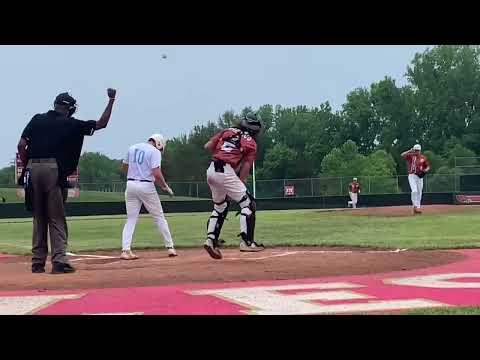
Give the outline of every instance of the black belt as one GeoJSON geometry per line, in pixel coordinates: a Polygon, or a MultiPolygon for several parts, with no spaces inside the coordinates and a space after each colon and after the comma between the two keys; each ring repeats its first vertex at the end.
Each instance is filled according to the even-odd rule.
{"type": "Polygon", "coordinates": [[[215,172],[219,172],[224,173],[224,168],[226,164],[226,162],[222,160],[214,159],[212,161],[214,165],[215,172]]]}
{"type": "Polygon", "coordinates": [[[56,163],[56,159],[54,158],[32,158],[34,159],[30,159],[32,163],[56,163]]]}
{"type": "Polygon", "coordinates": [[[146,182],[150,182],[150,183],[153,181],[149,180],[141,180],[130,178],[126,179],[129,181],[133,181],[146,182]]]}

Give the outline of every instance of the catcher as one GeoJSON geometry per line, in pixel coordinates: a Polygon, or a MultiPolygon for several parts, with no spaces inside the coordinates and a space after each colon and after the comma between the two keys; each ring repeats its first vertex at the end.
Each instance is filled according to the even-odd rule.
{"type": "Polygon", "coordinates": [[[421,145],[416,143],[413,148],[402,153],[401,156],[407,161],[408,177],[409,182],[411,190],[411,199],[413,207],[413,213],[414,215],[422,213],[421,208],[421,202],[423,186],[423,178],[430,169],[430,164],[428,160],[421,152],[421,145]]]}
{"type": "Polygon", "coordinates": [[[241,231],[239,235],[242,239],[239,246],[241,251],[255,252],[265,250],[264,246],[255,242],[254,237],[256,204],[252,195],[248,193],[245,183],[256,157],[257,144],[256,139],[262,128],[261,120],[257,114],[247,114],[241,118],[238,125],[221,131],[211,138],[205,145],[205,149],[212,153],[212,161],[207,171],[207,181],[211,190],[214,208],[207,224],[207,238],[204,244],[204,248],[213,259],[221,259],[222,255],[220,251],[219,236],[228,212],[229,201],[232,200],[238,203],[240,207],[240,227],[241,231]]]}

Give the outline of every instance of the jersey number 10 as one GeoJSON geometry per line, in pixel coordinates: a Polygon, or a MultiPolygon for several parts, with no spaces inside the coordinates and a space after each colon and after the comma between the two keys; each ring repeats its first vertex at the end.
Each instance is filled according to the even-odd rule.
{"type": "Polygon", "coordinates": [[[141,150],[135,149],[134,157],[133,161],[134,163],[143,164],[145,153],[145,152],[141,150]]]}

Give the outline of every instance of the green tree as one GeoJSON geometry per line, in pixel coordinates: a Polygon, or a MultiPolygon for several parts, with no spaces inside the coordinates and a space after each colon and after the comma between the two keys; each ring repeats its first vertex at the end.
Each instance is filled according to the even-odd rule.
{"type": "Polygon", "coordinates": [[[1,169],[0,170],[0,184],[5,185],[11,185],[15,183],[16,179],[14,179],[15,173],[15,166],[11,166],[5,167],[1,169]]]}
{"type": "Polygon", "coordinates": [[[359,153],[367,155],[375,150],[378,141],[381,125],[378,117],[376,116],[374,107],[372,105],[372,101],[370,93],[368,89],[360,88],[350,92],[347,96],[347,101],[343,106],[343,112],[342,114],[348,124],[349,133],[348,134],[348,138],[358,144],[359,153]]]}
{"type": "Polygon", "coordinates": [[[121,160],[113,160],[102,154],[97,152],[87,152],[81,155],[79,163],[80,179],[81,183],[110,183],[113,181],[119,181],[122,179],[121,170],[121,160]]]}
{"type": "Polygon", "coordinates": [[[480,107],[480,74],[479,49],[468,46],[445,46],[435,47],[415,56],[411,64],[407,69],[407,77],[415,95],[415,111],[423,125],[419,133],[420,141],[427,147],[438,153],[442,150],[444,140],[453,137],[472,141],[464,137],[470,132],[470,127],[478,128],[478,118],[477,111],[480,107]]]}
{"type": "Polygon", "coordinates": [[[361,169],[360,174],[362,176],[381,176],[379,177],[388,176],[396,176],[396,165],[395,161],[392,156],[384,150],[377,150],[377,151],[369,155],[364,162],[364,167],[361,169]]]}
{"type": "Polygon", "coordinates": [[[378,150],[371,154],[365,159],[364,166],[361,170],[359,179],[364,182],[364,189],[363,193],[393,193],[398,192],[397,179],[395,176],[396,172],[396,163],[392,156],[384,150],[378,150]],[[368,182],[368,187],[366,186],[368,182]]]}
{"type": "Polygon", "coordinates": [[[442,156],[435,154],[432,150],[428,150],[423,152],[429,161],[431,166],[431,169],[429,173],[432,174],[436,173],[441,168],[446,165],[446,161],[442,156]]]}
{"type": "Polygon", "coordinates": [[[479,164],[476,158],[476,154],[472,151],[457,143],[453,148],[449,149],[446,153],[448,167],[453,169],[457,165],[463,167],[470,167],[468,168],[474,167],[479,164]]]}
{"type": "Polygon", "coordinates": [[[335,148],[322,159],[322,176],[337,177],[351,177],[358,176],[361,172],[362,168],[364,168],[366,157],[358,153],[358,147],[353,141],[349,140],[343,144],[341,148],[335,148]]]}
{"type": "Polygon", "coordinates": [[[291,177],[295,174],[296,160],[298,153],[284,144],[275,144],[272,149],[268,152],[264,162],[264,166],[259,174],[260,179],[260,176],[265,177],[272,179],[276,179],[287,178],[291,177]]]}

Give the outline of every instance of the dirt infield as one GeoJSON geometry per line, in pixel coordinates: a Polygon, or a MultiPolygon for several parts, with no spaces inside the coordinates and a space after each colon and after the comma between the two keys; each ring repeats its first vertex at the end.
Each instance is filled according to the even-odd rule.
{"type": "Polygon", "coordinates": [[[70,257],[71,261],[78,269],[77,273],[64,275],[49,275],[50,264],[47,264],[47,274],[31,274],[30,269],[30,258],[23,256],[6,257],[0,258],[0,291],[11,290],[37,290],[42,291],[51,290],[128,287],[133,287],[210,282],[221,282],[300,279],[329,276],[374,274],[396,271],[418,269],[455,262],[463,259],[463,255],[452,251],[411,251],[391,250],[379,251],[339,248],[292,247],[288,248],[273,248],[257,253],[242,253],[235,249],[224,249],[224,260],[212,260],[202,249],[187,249],[179,251],[179,257],[169,259],[165,251],[137,251],[140,259],[131,261],[119,260],[118,253],[102,252],[75,255],[70,257]]]}
{"type": "MultiPolygon", "coordinates": [[[[360,208],[348,210],[344,210],[353,215],[364,216],[377,216],[388,217],[409,216],[413,216],[411,206],[393,206],[389,207],[382,207],[360,208]]],[[[480,211],[480,205],[463,205],[465,206],[457,205],[428,205],[422,207],[423,214],[428,215],[452,213],[450,214],[480,211]]]]}

